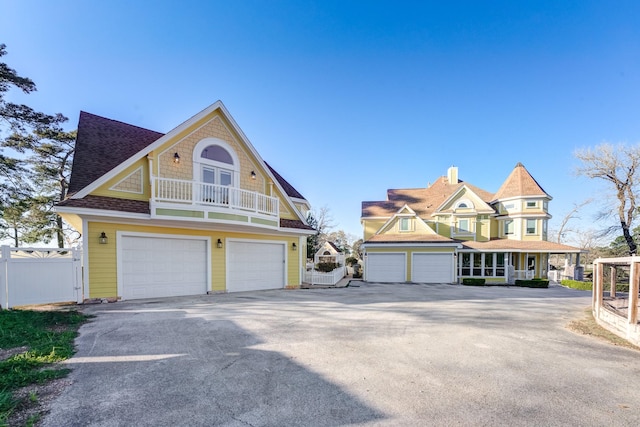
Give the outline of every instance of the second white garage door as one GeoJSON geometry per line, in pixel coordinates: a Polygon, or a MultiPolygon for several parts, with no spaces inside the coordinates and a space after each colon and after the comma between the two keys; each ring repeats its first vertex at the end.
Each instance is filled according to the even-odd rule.
{"type": "Polygon", "coordinates": [[[450,283],[454,282],[454,259],[453,254],[449,253],[444,254],[434,253],[414,253],[412,261],[412,282],[423,283],[450,283]]]}
{"type": "Polygon", "coordinates": [[[368,253],[365,268],[366,280],[370,282],[389,282],[394,283],[406,281],[406,253],[368,253]]]}
{"type": "Polygon", "coordinates": [[[123,235],[119,243],[120,247],[118,262],[119,276],[119,294],[124,299],[134,299],[205,294],[207,290],[207,273],[208,241],[201,238],[182,238],[123,235]]]}
{"type": "Polygon", "coordinates": [[[279,243],[261,242],[229,241],[227,247],[227,260],[228,264],[227,275],[227,291],[232,292],[258,290],[283,288],[285,284],[285,244],[279,243]]]}

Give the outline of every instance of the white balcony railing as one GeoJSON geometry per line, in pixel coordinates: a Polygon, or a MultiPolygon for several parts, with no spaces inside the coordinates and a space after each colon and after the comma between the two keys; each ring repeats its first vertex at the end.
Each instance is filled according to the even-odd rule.
{"type": "Polygon", "coordinates": [[[256,192],[241,189],[233,187],[193,181],[169,179],[165,178],[153,178],[153,201],[158,202],[193,204],[248,211],[275,217],[279,216],[279,199],[256,192]]]}

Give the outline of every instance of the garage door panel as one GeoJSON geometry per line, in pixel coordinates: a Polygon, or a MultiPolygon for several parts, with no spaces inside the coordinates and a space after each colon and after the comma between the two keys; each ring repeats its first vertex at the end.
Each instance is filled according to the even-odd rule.
{"type": "Polygon", "coordinates": [[[227,243],[228,251],[228,266],[227,291],[232,292],[283,288],[285,284],[285,245],[280,243],[231,241],[227,243]]]}
{"type": "Polygon", "coordinates": [[[406,281],[406,253],[368,253],[367,256],[366,268],[367,280],[371,282],[389,282],[394,283],[406,281]]]}
{"type": "Polygon", "coordinates": [[[205,294],[208,288],[207,283],[208,261],[207,239],[186,239],[167,237],[123,236],[121,240],[121,254],[122,258],[118,264],[121,269],[121,290],[123,299],[133,299],[205,294]]]}
{"type": "Polygon", "coordinates": [[[414,253],[412,261],[412,281],[419,283],[452,283],[454,280],[454,259],[452,253],[414,253]]]}

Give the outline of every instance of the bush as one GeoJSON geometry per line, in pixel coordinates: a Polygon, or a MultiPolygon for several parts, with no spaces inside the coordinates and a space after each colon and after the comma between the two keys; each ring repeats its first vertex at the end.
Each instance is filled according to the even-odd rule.
{"type": "Polygon", "coordinates": [[[351,257],[347,257],[345,260],[346,265],[353,266],[353,265],[358,263],[358,259],[355,257],[349,256],[351,257]]]}
{"type": "Polygon", "coordinates": [[[338,268],[339,264],[338,263],[330,262],[325,262],[321,263],[316,264],[316,270],[323,272],[330,272],[338,268]]]}
{"type": "Polygon", "coordinates": [[[536,288],[548,288],[549,282],[550,281],[545,279],[541,279],[523,280],[517,279],[515,282],[515,286],[523,287],[536,288]]]}
{"type": "Polygon", "coordinates": [[[473,286],[484,286],[486,281],[484,278],[463,278],[462,280],[462,284],[464,285],[473,286]]]}
{"type": "Polygon", "coordinates": [[[564,279],[566,280],[561,280],[561,285],[571,288],[581,290],[586,290],[591,291],[593,287],[593,283],[591,282],[587,282],[572,280],[564,279]]]}

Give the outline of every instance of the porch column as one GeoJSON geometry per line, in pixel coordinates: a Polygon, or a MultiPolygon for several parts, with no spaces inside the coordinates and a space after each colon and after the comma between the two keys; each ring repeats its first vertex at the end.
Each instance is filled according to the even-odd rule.
{"type": "Polygon", "coordinates": [[[610,276],[611,274],[610,281],[610,297],[615,298],[616,294],[616,286],[617,270],[616,266],[611,265],[610,270],[610,276]]]}
{"type": "Polygon", "coordinates": [[[638,296],[640,285],[639,286],[640,278],[640,270],[638,262],[632,261],[631,264],[631,271],[629,284],[628,317],[628,325],[636,325],[638,321],[638,296]]]}

